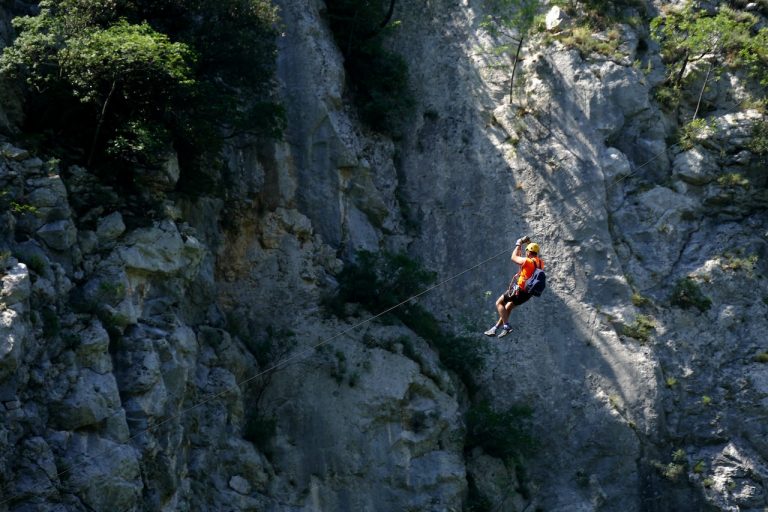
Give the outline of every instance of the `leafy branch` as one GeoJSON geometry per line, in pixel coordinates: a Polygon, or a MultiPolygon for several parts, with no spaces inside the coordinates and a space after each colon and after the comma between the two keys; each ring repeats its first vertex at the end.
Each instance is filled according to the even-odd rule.
{"type": "Polygon", "coordinates": [[[493,36],[505,36],[509,38],[515,43],[514,56],[511,56],[512,66],[509,87],[509,102],[511,103],[516,72],[520,59],[520,54],[525,41],[533,26],[539,7],[539,2],[534,0],[486,0],[486,8],[489,13],[481,25],[483,29],[493,36]]]}

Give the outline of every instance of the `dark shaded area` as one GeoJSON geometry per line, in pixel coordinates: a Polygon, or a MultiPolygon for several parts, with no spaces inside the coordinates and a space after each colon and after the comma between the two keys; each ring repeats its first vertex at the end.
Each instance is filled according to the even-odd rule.
{"type": "Polygon", "coordinates": [[[363,121],[373,129],[396,138],[401,136],[403,121],[413,109],[414,99],[408,84],[407,65],[402,57],[384,47],[384,37],[393,17],[395,6],[395,0],[327,0],[327,17],[336,42],[345,58],[344,66],[348,74],[351,92],[363,121]]]}

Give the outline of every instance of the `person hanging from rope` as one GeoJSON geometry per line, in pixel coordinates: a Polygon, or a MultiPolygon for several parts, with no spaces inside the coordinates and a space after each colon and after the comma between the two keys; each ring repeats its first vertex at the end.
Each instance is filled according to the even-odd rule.
{"type": "Polygon", "coordinates": [[[511,260],[520,266],[520,270],[513,277],[507,290],[497,300],[495,304],[499,317],[495,325],[483,333],[488,336],[495,336],[501,327],[498,337],[506,336],[512,329],[508,322],[509,317],[513,308],[526,302],[532,295],[526,289],[526,282],[533,274],[535,270],[544,268],[544,262],[538,255],[540,248],[537,243],[531,243],[528,235],[516,240],[515,248],[511,256],[511,260]],[[527,242],[525,258],[522,255],[522,246],[527,242]]]}

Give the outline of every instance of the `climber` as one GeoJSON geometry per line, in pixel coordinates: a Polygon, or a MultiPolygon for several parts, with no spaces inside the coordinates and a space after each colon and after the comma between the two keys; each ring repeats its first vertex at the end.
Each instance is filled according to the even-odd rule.
{"type": "Polygon", "coordinates": [[[527,280],[533,273],[536,268],[544,269],[544,262],[537,256],[540,249],[538,243],[530,243],[530,237],[524,236],[516,241],[515,248],[511,256],[511,260],[520,266],[520,270],[513,277],[508,290],[499,297],[495,304],[499,317],[497,323],[483,334],[490,336],[495,336],[500,326],[502,328],[497,337],[506,336],[512,330],[507,321],[513,308],[526,302],[532,295],[525,290],[527,280]],[[523,243],[527,243],[525,257],[521,256],[523,243]]]}

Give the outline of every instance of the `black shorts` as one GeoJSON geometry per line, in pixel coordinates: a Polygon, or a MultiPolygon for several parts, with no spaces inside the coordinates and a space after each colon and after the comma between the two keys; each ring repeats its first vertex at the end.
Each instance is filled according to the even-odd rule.
{"type": "Polygon", "coordinates": [[[516,307],[524,303],[530,299],[531,295],[527,292],[518,288],[513,292],[509,290],[503,294],[503,303],[506,304],[512,302],[516,307]]]}

